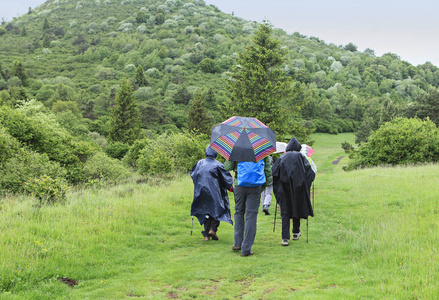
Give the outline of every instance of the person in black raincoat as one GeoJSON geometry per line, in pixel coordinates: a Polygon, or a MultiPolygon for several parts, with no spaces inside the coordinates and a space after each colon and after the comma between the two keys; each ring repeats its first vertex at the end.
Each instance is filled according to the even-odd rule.
{"type": "Polygon", "coordinates": [[[202,233],[204,237],[204,241],[208,241],[210,237],[215,240],[219,240],[216,233],[221,221],[227,222],[233,225],[231,218],[229,201],[227,191],[233,191],[233,179],[230,173],[224,169],[224,165],[220,162],[216,160],[217,152],[208,146],[205,153],[207,157],[199,161],[194,165],[190,173],[194,184],[194,197],[191,209],[191,216],[196,216],[201,225],[205,224],[202,233]]]}
{"type": "Polygon", "coordinates": [[[293,240],[297,240],[301,234],[300,229],[300,218],[306,219],[310,216],[314,216],[310,198],[310,188],[315,176],[310,164],[306,158],[300,153],[301,145],[296,138],[292,138],[286,148],[286,152],[277,160],[273,166],[273,187],[275,196],[281,208],[282,226],[282,245],[287,247],[290,237],[290,219],[293,218],[293,240]]]}

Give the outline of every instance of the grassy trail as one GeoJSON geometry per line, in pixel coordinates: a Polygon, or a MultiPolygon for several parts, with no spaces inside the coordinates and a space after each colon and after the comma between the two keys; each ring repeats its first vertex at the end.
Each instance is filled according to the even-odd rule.
{"type": "Polygon", "coordinates": [[[302,237],[287,247],[281,247],[280,219],[279,215],[273,232],[274,206],[270,207],[271,216],[259,214],[257,234],[253,248],[254,256],[244,258],[230,249],[233,244],[233,225],[221,222],[218,241],[202,242],[201,225],[194,221],[194,234],[190,236],[191,220],[189,216],[193,190],[192,182],[187,174],[163,184],[142,184],[130,183],[98,190],[90,190],[72,195],[67,204],[35,209],[29,199],[5,198],[0,206],[0,299],[129,299],[133,298],[158,299],[338,299],[434,299],[439,295],[438,268],[439,209],[437,205],[439,169],[437,165],[409,167],[367,169],[346,173],[341,169],[348,159],[339,145],[344,141],[353,142],[353,134],[325,135],[313,135],[315,141],[313,158],[318,168],[315,184],[315,217],[309,219],[309,242],[306,244],[306,221],[302,221],[302,237]],[[71,288],[59,281],[59,276],[77,280],[79,284],[71,288]]]}

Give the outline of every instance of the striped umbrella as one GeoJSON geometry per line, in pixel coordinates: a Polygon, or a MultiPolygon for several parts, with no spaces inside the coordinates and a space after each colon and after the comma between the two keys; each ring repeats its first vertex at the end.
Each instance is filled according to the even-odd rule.
{"type": "Polygon", "coordinates": [[[256,118],[234,116],[229,119],[214,127],[212,131],[211,140],[209,146],[216,151],[226,159],[232,161],[248,161],[257,162],[267,156],[276,151],[276,136],[275,132],[256,118]]]}

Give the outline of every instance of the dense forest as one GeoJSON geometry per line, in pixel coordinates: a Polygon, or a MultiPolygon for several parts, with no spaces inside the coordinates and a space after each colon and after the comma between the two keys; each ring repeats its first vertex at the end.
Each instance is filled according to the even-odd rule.
{"type": "MultiPolygon", "coordinates": [[[[204,108],[205,133],[215,124],[229,117],[227,107],[230,96],[226,88],[226,81],[241,52],[245,51],[260,24],[227,14],[201,0],[49,0],[44,4],[9,22],[3,22],[0,28],[0,160],[3,170],[0,189],[17,191],[24,189],[21,182],[44,175],[65,179],[70,183],[84,182],[89,178],[126,174],[126,167],[139,168],[139,157],[143,157],[144,172],[148,173],[155,168],[151,161],[157,160],[157,165],[169,164],[170,170],[177,165],[157,155],[147,158],[156,150],[142,153],[146,144],[151,150],[159,137],[168,141],[168,145],[185,144],[184,139],[197,139],[191,144],[202,145],[206,137],[191,137],[183,133],[194,126],[196,108],[204,108]],[[140,118],[121,137],[113,129],[121,119],[114,119],[116,114],[126,117],[124,123],[140,118]],[[114,164],[113,170],[93,169],[99,161],[107,166],[114,164]],[[25,177],[19,168],[33,168],[28,170],[25,177]],[[30,162],[39,162],[39,166],[31,167],[30,162]]],[[[371,133],[385,123],[397,117],[418,117],[439,124],[439,69],[430,63],[414,66],[392,53],[376,56],[371,48],[361,52],[354,44],[336,45],[298,33],[288,34],[282,29],[274,28],[271,35],[280,42],[280,50],[286,54],[282,69],[295,89],[288,103],[300,103],[300,107],[290,118],[307,130],[307,134],[314,131],[332,133],[355,132],[359,144],[367,141],[371,133]]],[[[198,151],[186,148],[187,155],[198,151]]],[[[296,134],[293,128],[288,134],[296,134]]]]}

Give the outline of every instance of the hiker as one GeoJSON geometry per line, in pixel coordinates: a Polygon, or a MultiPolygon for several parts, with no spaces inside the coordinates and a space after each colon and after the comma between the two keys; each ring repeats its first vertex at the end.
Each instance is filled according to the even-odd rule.
{"type": "Polygon", "coordinates": [[[202,231],[204,241],[214,240],[218,240],[217,231],[221,221],[227,222],[233,225],[231,218],[229,201],[227,191],[233,192],[233,179],[230,173],[226,171],[223,164],[216,160],[217,152],[208,146],[205,152],[206,158],[199,161],[194,165],[190,173],[192,179],[194,184],[194,197],[191,209],[191,215],[196,216],[201,225],[204,225],[204,231],[202,231]]]}
{"type": "Polygon", "coordinates": [[[297,139],[293,137],[288,144],[286,148],[286,152],[273,164],[273,187],[275,196],[281,208],[282,228],[282,246],[288,246],[290,238],[290,219],[293,218],[293,240],[298,240],[301,235],[300,226],[300,218],[306,219],[310,216],[313,216],[313,211],[310,199],[310,188],[315,176],[310,164],[303,154],[300,153],[301,145],[297,139]]]}
{"type": "MultiPolygon", "coordinates": [[[[267,184],[266,188],[262,191],[261,196],[262,210],[265,214],[266,215],[270,215],[269,210],[269,208],[271,204],[273,188],[273,182],[271,177],[271,180],[267,182],[267,184]]],[[[273,157],[270,155],[268,158],[270,162],[270,165],[273,165],[273,157]]]]}
{"type": "Polygon", "coordinates": [[[270,182],[272,175],[271,165],[269,160],[266,156],[264,159],[256,163],[252,162],[245,162],[227,161],[223,164],[228,171],[235,170],[234,187],[235,204],[234,227],[234,245],[231,249],[236,251],[240,250],[243,257],[255,254],[251,250],[253,245],[256,233],[257,216],[259,210],[261,191],[265,188],[267,183],[270,182]]]}

